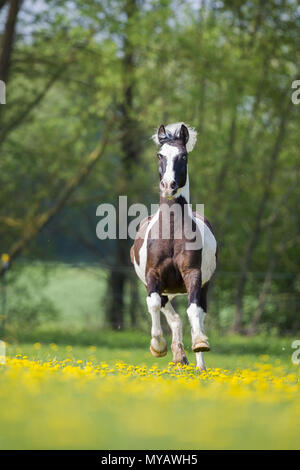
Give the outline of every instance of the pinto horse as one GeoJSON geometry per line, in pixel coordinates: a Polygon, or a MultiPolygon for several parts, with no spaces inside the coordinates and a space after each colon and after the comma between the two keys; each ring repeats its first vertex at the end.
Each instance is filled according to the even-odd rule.
{"type": "Polygon", "coordinates": [[[173,363],[188,364],[183,344],[181,319],[174,309],[171,302],[177,295],[186,294],[188,298],[187,314],[191,325],[192,349],[196,354],[197,367],[201,370],[206,370],[202,352],[210,350],[207,336],[204,331],[204,321],[207,310],[207,293],[209,282],[216,268],[217,243],[208,220],[190,209],[188,166],[188,154],[194,147],[197,137],[196,131],[183,123],[161,125],[152,138],[159,147],[157,155],[160,181],[160,203],[158,211],[141,222],[130,254],[136,273],[147,288],[147,306],[152,319],[150,350],[154,357],[164,357],[167,353],[167,344],[163,336],[160,319],[160,311],[164,314],[172,332],[172,341],[173,363]],[[186,230],[189,225],[190,231],[186,230]]]}

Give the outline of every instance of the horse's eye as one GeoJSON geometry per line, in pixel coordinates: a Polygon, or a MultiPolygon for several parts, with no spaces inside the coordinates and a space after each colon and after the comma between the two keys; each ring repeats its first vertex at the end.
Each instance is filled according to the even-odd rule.
{"type": "Polygon", "coordinates": [[[182,157],[183,160],[186,160],[187,158],[186,154],[185,156],[184,154],[182,157]]]}
{"type": "Polygon", "coordinates": [[[158,159],[161,159],[162,157],[162,156],[159,152],[157,155],[158,159]]]}

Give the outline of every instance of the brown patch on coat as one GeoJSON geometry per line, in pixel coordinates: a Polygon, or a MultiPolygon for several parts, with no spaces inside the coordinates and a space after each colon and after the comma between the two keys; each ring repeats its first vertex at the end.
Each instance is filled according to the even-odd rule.
{"type": "MultiPolygon", "coordinates": [[[[153,292],[157,292],[165,294],[187,293],[187,291],[191,285],[195,285],[195,288],[201,289],[201,273],[202,249],[196,250],[188,250],[185,248],[186,244],[192,242],[184,236],[184,209],[185,199],[179,197],[176,202],[182,205],[182,225],[183,229],[182,238],[179,239],[174,237],[174,225],[176,225],[176,221],[171,221],[170,239],[164,239],[161,238],[155,239],[148,238],[147,243],[146,281],[149,296],[153,292]]],[[[160,213],[159,221],[162,225],[161,218],[164,216],[160,213]]],[[[194,221],[193,230],[198,230],[194,221]]]]}

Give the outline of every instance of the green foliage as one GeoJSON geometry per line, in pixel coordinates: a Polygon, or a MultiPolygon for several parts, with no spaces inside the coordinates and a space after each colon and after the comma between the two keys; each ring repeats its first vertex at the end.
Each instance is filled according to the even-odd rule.
{"type": "Polygon", "coordinates": [[[40,325],[51,321],[58,320],[59,313],[52,299],[45,294],[44,289],[47,283],[47,274],[44,268],[34,269],[34,267],[23,269],[18,269],[8,274],[6,281],[6,300],[3,313],[6,318],[6,324],[7,334],[10,335],[15,331],[29,332],[40,325]]]}
{"type": "Polygon", "coordinates": [[[262,314],[261,329],[274,328],[285,332],[298,330],[299,291],[297,287],[299,250],[298,236],[299,218],[299,107],[291,103],[291,83],[296,77],[299,60],[299,35],[300,17],[296,2],[199,2],[184,2],[157,0],[142,2],[119,0],[101,2],[74,0],[71,4],[52,0],[21,17],[10,68],[7,105],[1,108],[0,158],[0,228],[1,250],[6,253],[18,238],[28,235],[36,217],[54,205],[60,191],[81,166],[84,155],[93,149],[102,133],[109,109],[116,109],[116,118],[110,130],[110,142],[102,159],[82,186],[78,187],[61,212],[22,253],[28,257],[44,259],[87,259],[120,269],[127,268],[116,257],[117,243],[99,242],[95,235],[97,205],[103,202],[115,202],[120,194],[126,193],[133,202],[153,203],[158,201],[156,150],[148,138],[158,124],[183,120],[198,129],[198,143],[189,161],[192,203],[205,203],[205,212],[214,227],[219,244],[219,271],[215,291],[217,298],[213,305],[217,328],[228,328],[236,316],[239,295],[242,299],[242,327],[251,323],[271,262],[275,257],[275,266],[262,314]],[[122,144],[122,132],[130,132],[130,141],[139,142],[138,161],[127,162],[122,144]],[[127,110],[129,93],[132,103],[127,110]]]}

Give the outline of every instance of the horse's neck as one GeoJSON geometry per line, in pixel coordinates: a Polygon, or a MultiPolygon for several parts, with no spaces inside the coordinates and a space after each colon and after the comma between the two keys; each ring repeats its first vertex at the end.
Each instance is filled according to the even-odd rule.
{"type": "Polygon", "coordinates": [[[185,200],[188,205],[190,202],[190,197],[189,180],[189,176],[187,173],[186,183],[184,187],[182,189],[180,194],[185,200]]]}

